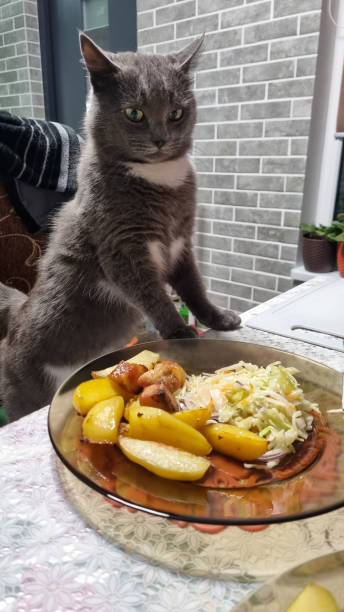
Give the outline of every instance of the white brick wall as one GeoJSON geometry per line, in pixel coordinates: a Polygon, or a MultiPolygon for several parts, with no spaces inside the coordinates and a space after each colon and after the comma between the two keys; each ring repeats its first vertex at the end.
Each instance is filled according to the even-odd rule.
{"type": "Polygon", "coordinates": [[[295,262],[314,80],[322,0],[138,0],[138,50],[144,53],[167,53],[184,46],[196,35],[206,31],[206,42],[195,77],[195,89],[198,102],[198,123],[195,130],[193,153],[198,175],[198,210],[195,232],[195,249],[204,280],[212,300],[223,307],[231,307],[242,311],[291,287],[290,270],[295,262]]]}
{"type": "Polygon", "coordinates": [[[0,0],[0,109],[9,111],[16,115],[39,118],[44,118],[44,104],[38,22],[37,9],[37,0],[0,0]]]}

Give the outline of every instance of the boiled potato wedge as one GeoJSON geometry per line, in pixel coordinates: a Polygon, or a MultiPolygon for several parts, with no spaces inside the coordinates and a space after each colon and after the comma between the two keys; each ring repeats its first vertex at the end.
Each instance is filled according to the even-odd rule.
{"type": "Polygon", "coordinates": [[[115,364],[104,369],[96,371],[92,371],[91,374],[93,378],[105,378],[109,376],[117,366],[119,364],[115,364]]]}
{"type": "Polygon", "coordinates": [[[103,400],[94,405],[89,411],[82,424],[82,433],[85,438],[92,443],[113,444],[117,442],[119,426],[124,410],[124,399],[120,396],[116,396],[103,400]]]}
{"type": "Polygon", "coordinates": [[[194,455],[188,452],[160,443],[152,441],[141,440],[124,436],[119,436],[118,441],[118,445],[125,456],[132,461],[142,466],[151,472],[161,477],[173,480],[195,481],[203,477],[211,463],[206,458],[194,455]]]}
{"type": "Polygon", "coordinates": [[[148,350],[144,350],[139,353],[133,357],[127,360],[128,362],[137,364],[145,366],[148,370],[153,368],[160,358],[159,354],[148,350]]]}
{"type": "Polygon", "coordinates": [[[189,425],[179,420],[173,415],[163,410],[153,407],[137,405],[134,401],[129,408],[129,436],[143,440],[149,440],[159,442],[181,449],[185,450],[196,455],[206,455],[210,453],[212,449],[211,445],[201,433],[189,425]]]}
{"type": "MultiPolygon", "coordinates": [[[[130,363],[138,364],[143,365],[149,370],[153,368],[155,364],[159,361],[160,355],[151,351],[147,350],[143,350],[133,357],[127,360],[130,363]]],[[[115,364],[105,369],[92,372],[92,378],[101,378],[109,376],[118,364],[115,364]]]]}
{"type": "Polygon", "coordinates": [[[117,395],[119,393],[109,379],[105,378],[106,379],[99,379],[91,380],[81,383],[75,390],[73,396],[73,405],[79,414],[86,415],[92,406],[101,401],[117,395]]]}
{"type": "Polygon", "coordinates": [[[224,454],[242,461],[253,461],[265,453],[268,449],[268,442],[257,435],[247,430],[223,423],[204,425],[201,429],[202,433],[213,447],[217,451],[224,454]]]}
{"type": "Polygon", "coordinates": [[[134,398],[135,396],[134,394],[130,392],[121,385],[115,380],[113,380],[110,378],[107,379],[110,380],[112,386],[115,391],[116,395],[123,397],[125,403],[134,398]]]}
{"type": "Polygon", "coordinates": [[[188,410],[183,411],[175,413],[174,416],[179,420],[197,429],[203,426],[207,421],[207,420],[211,418],[212,412],[211,407],[203,408],[188,410]]]}
{"type": "Polygon", "coordinates": [[[301,592],[293,603],[288,608],[285,612],[339,612],[340,609],[331,593],[325,588],[317,584],[309,583],[301,592]]]}
{"type": "Polygon", "coordinates": [[[126,403],[123,416],[125,420],[129,422],[130,407],[134,405],[137,408],[139,408],[140,404],[138,399],[133,399],[126,403]]]}

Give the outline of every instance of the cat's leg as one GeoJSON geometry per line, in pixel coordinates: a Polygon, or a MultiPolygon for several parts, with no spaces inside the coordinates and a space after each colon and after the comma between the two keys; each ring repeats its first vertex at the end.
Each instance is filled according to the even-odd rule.
{"type": "Polygon", "coordinates": [[[0,282],[0,338],[4,338],[6,336],[9,320],[12,315],[16,312],[27,299],[27,296],[23,293],[14,288],[7,286],[0,282]]]}
{"type": "Polygon", "coordinates": [[[213,305],[207,298],[191,249],[184,251],[182,259],[177,263],[173,272],[169,279],[170,283],[182,300],[201,323],[209,328],[217,330],[230,330],[238,328],[241,322],[240,317],[233,311],[222,311],[213,305]]]}
{"type": "Polygon", "coordinates": [[[42,393],[42,388],[38,389],[36,394],[35,388],[32,384],[29,389],[26,389],[26,385],[16,387],[12,386],[8,387],[2,399],[2,403],[8,414],[9,422],[12,422],[34,412],[47,405],[51,399],[51,395],[42,393]]]}
{"type": "Polygon", "coordinates": [[[177,311],[173,303],[166,293],[165,284],[161,276],[150,260],[144,258],[141,252],[132,255],[130,262],[127,258],[122,263],[120,253],[116,257],[115,265],[107,261],[103,262],[103,268],[108,280],[118,288],[125,299],[134,306],[140,309],[150,320],[163,338],[189,338],[198,337],[197,330],[187,325],[177,311]],[[126,270],[125,274],[116,272],[118,270],[126,270]]]}
{"type": "Polygon", "coordinates": [[[37,410],[45,406],[49,403],[54,392],[49,379],[44,375],[43,370],[37,363],[31,363],[31,369],[29,359],[26,367],[22,367],[15,363],[8,362],[3,363],[1,381],[1,401],[3,405],[7,410],[10,422],[20,418],[37,410]]]}

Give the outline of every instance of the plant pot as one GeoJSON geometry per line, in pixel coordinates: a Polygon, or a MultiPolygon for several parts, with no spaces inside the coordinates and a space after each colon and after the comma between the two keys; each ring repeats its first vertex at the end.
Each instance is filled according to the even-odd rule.
{"type": "Polygon", "coordinates": [[[341,277],[344,277],[344,242],[339,242],[337,246],[337,266],[339,273],[341,277]]]}
{"type": "Polygon", "coordinates": [[[307,271],[320,273],[331,272],[336,268],[336,247],[335,243],[329,242],[325,237],[312,237],[302,236],[302,249],[304,266],[307,271]]]}

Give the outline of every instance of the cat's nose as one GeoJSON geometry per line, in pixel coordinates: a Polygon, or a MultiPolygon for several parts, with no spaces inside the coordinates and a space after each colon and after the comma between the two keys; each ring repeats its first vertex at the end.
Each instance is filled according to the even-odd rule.
{"type": "Polygon", "coordinates": [[[160,149],[166,144],[166,140],[162,139],[156,139],[158,140],[154,140],[153,143],[158,147],[156,148],[160,149]]]}

